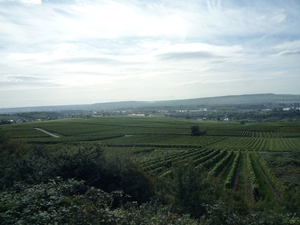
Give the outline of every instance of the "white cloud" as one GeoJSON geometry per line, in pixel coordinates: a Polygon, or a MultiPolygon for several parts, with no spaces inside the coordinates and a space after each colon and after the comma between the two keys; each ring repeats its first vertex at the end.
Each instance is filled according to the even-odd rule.
{"type": "MultiPolygon", "coordinates": [[[[62,88],[73,93],[76,89],[83,93],[100,90],[105,90],[102,95],[111,95],[111,90],[115,90],[114,97],[120,96],[120,100],[125,100],[135,92],[142,92],[138,96],[150,99],[152,95],[162,99],[172,96],[199,97],[207,94],[198,91],[196,85],[205,85],[229,92],[233,91],[235,84],[250,82],[255,89],[259,82],[267,84],[271,77],[275,81],[287,76],[292,84],[300,79],[296,75],[299,68],[300,33],[296,28],[300,20],[300,5],[279,1],[250,2],[228,1],[137,1],[133,0],[117,1],[28,1],[0,1],[0,61],[1,75],[1,90],[46,89],[53,93],[66,93],[57,91],[62,88]],[[283,72],[276,76],[272,75],[279,71],[283,72]]],[[[202,86],[202,90],[212,93],[202,86]]],[[[97,97],[93,101],[101,101],[97,97]]],[[[88,99],[95,95],[89,94],[88,99]]],[[[291,90],[286,87],[286,93],[291,90]]]]}
{"type": "Polygon", "coordinates": [[[297,41],[285,42],[274,47],[275,49],[286,50],[291,50],[300,49],[300,40],[295,40],[297,41]]]}
{"type": "Polygon", "coordinates": [[[42,2],[42,0],[0,0],[0,3],[17,3],[28,4],[32,4],[34,5],[43,3],[42,2]]]}

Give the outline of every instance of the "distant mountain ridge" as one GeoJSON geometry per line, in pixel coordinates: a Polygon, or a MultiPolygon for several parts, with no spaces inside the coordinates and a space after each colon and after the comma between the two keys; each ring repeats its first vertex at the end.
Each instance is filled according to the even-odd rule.
{"type": "Polygon", "coordinates": [[[235,95],[212,97],[198,98],[192,99],[174,100],[156,101],[152,102],[142,101],[127,101],[121,102],[101,103],[97,103],[90,106],[96,107],[118,108],[127,108],[131,107],[135,108],[140,107],[147,107],[178,106],[201,106],[224,105],[250,104],[275,103],[300,102],[300,95],[274,94],[249,94],[245,95],[235,95]]]}
{"type": "Polygon", "coordinates": [[[287,103],[300,102],[300,95],[282,94],[273,94],[269,93],[267,94],[256,94],[234,95],[225,96],[211,97],[189,99],[175,100],[153,101],[154,102],[146,101],[126,101],[114,102],[100,103],[90,104],[74,105],[52,106],[23,107],[15,108],[4,108],[0,109],[0,113],[12,113],[23,112],[46,111],[53,111],[76,110],[113,110],[129,108],[150,107],[175,107],[200,106],[227,105],[250,104],[275,103],[287,103]]]}

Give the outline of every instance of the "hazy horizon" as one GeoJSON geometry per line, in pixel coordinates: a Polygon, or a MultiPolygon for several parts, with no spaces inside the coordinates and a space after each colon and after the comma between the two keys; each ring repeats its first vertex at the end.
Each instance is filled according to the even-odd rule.
{"type": "Polygon", "coordinates": [[[26,108],[31,109],[29,108],[49,107],[55,107],[74,106],[82,106],[87,105],[87,106],[95,104],[104,104],[108,103],[108,104],[132,102],[147,102],[151,103],[160,102],[181,101],[187,101],[191,100],[217,98],[237,97],[242,97],[260,95],[268,95],[287,96],[296,96],[300,98],[300,94],[284,94],[266,93],[259,93],[255,94],[250,94],[230,95],[214,96],[210,96],[195,98],[175,99],[171,99],[151,100],[128,100],[99,102],[86,103],[68,104],[47,105],[29,105],[13,107],[4,107],[0,108],[6,110],[4,109],[22,108],[26,108]]]}
{"type": "Polygon", "coordinates": [[[64,0],[60,1],[54,0],[43,1],[39,0],[0,0],[0,108],[85,104],[124,101],[146,101],[169,100],[235,95],[268,93],[283,94],[299,94],[300,44],[300,2],[279,0],[271,1],[247,1],[230,0],[225,2],[216,0],[200,1],[189,0],[185,1],[113,0],[109,1],[99,0],[64,0]]]}

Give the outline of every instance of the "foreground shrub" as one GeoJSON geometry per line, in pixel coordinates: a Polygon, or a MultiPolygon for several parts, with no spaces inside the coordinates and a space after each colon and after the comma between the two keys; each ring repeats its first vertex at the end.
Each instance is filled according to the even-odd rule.
{"type": "Polygon", "coordinates": [[[116,222],[120,216],[114,215],[110,208],[113,199],[113,195],[92,187],[85,186],[83,181],[67,180],[69,181],[62,181],[62,179],[57,179],[46,183],[30,186],[19,184],[15,186],[14,190],[2,192],[0,196],[0,202],[1,224],[43,224],[54,223],[56,222],[60,224],[68,223],[75,224],[89,224],[96,221],[100,222],[109,218],[114,219],[116,222]]]}
{"type": "Polygon", "coordinates": [[[67,149],[63,149],[58,151],[52,156],[48,159],[52,164],[47,166],[52,170],[51,173],[61,177],[64,179],[69,179],[84,180],[87,185],[92,185],[102,178],[104,173],[105,164],[106,162],[101,147],[98,145],[85,144],[87,145],[81,145],[75,148],[67,149]]]}
{"type": "Polygon", "coordinates": [[[188,215],[181,216],[171,213],[169,207],[160,205],[156,202],[145,203],[139,206],[133,202],[122,206],[122,204],[117,208],[112,207],[115,200],[124,200],[127,198],[120,192],[116,192],[108,193],[96,188],[85,185],[83,181],[70,180],[64,181],[60,178],[36,185],[28,185],[16,184],[13,190],[7,191],[0,193],[0,224],[6,225],[11,224],[104,224],[122,224],[126,225],[133,224],[160,224],[164,225],[171,224],[198,224],[197,221],[190,219],[188,215]]]}
{"type": "Polygon", "coordinates": [[[92,143],[84,144],[77,146],[58,146],[54,149],[50,149],[40,146],[28,146],[25,142],[15,141],[7,137],[1,136],[0,151],[0,190],[4,190],[13,187],[15,182],[20,182],[31,185],[38,184],[42,182],[46,183],[50,179],[60,177],[64,180],[73,179],[79,181],[83,180],[87,185],[102,189],[107,192],[118,191],[122,191],[131,196],[131,201],[136,201],[140,204],[149,200],[155,195],[155,184],[153,179],[143,171],[138,168],[129,158],[124,156],[121,158],[114,157],[107,160],[100,145],[92,143]]]}

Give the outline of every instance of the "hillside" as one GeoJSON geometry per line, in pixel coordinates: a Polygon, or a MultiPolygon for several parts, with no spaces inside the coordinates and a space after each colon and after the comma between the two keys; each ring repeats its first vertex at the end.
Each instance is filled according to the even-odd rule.
{"type": "Polygon", "coordinates": [[[253,94],[249,95],[235,95],[227,96],[211,97],[191,99],[174,100],[156,101],[151,102],[149,101],[126,101],[114,102],[102,103],[75,105],[51,106],[30,107],[14,108],[4,108],[0,109],[0,113],[14,113],[21,112],[44,111],[52,111],[75,110],[109,110],[124,109],[133,108],[156,107],[182,107],[195,106],[199,107],[227,105],[250,104],[259,104],[268,103],[272,104],[285,103],[293,103],[295,102],[300,103],[300,95],[257,94],[253,94]]]}

